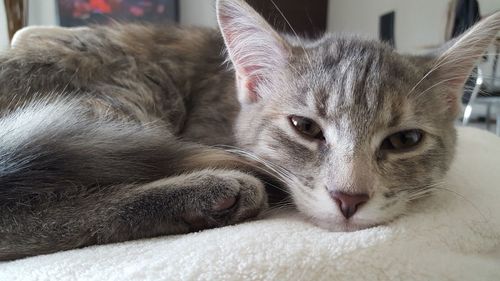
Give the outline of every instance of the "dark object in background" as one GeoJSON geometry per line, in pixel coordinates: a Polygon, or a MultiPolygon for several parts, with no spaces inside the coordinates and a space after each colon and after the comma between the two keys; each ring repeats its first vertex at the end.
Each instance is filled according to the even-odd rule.
{"type": "MultiPolygon", "coordinates": [[[[481,16],[480,15],[479,5],[477,0],[454,0],[451,5],[451,8],[455,10],[452,12],[451,17],[451,34],[447,34],[453,38],[458,37],[464,32],[480,20],[481,16]]],[[[477,71],[477,67],[473,69],[473,70],[471,75],[465,83],[464,92],[462,96],[462,103],[467,104],[470,99],[472,91],[476,83],[477,71]]]]}
{"type": "Polygon", "coordinates": [[[9,40],[11,40],[16,32],[17,31],[27,25],[27,17],[28,5],[27,0],[4,0],[7,21],[9,40]]]}
{"type": "Polygon", "coordinates": [[[456,4],[454,22],[452,32],[452,38],[457,37],[476,23],[480,20],[480,16],[479,5],[477,0],[458,0],[456,4]]]}
{"type": "Polygon", "coordinates": [[[262,15],[278,30],[293,34],[293,31],[276,8],[273,3],[279,8],[298,35],[304,36],[310,38],[316,38],[322,35],[326,30],[328,6],[328,0],[315,0],[311,1],[297,0],[247,0],[248,3],[262,15]]]}
{"type": "Polygon", "coordinates": [[[387,43],[394,48],[395,48],[394,26],[395,24],[395,13],[396,12],[392,11],[390,12],[385,14],[381,16],[380,15],[379,24],[379,39],[382,41],[387,43]]]}
{"type": "Polygon", "coordinates": [[[178,0],[58,0],[58,7],[59,11],[60,25],[65,27],[78,26],[92,24],[105,24],[115,20],[122,22],[178,22],[178,0]]]}

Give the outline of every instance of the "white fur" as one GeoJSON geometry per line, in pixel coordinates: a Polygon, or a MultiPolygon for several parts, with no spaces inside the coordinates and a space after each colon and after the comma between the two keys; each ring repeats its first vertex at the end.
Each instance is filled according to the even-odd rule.
{"type": "Polygon", "coordinates": [[[78,101],[76,100],[70,102],[63,99],[58,100],[60,101],[52,102],[42,100],[22,105],[11,114],[4,118],[0,119],[0,128],[2,128],[0,135],[7,135],[8,137],[12,142],[6,142],[2,143],[4,149],[13,148],[19,145],[18,140],[29,140],[35,135],[40,134],[41,128],[49,128],[54,127],[60,124],[64,124],[68,125],[73,123],[79,119],[74,117],[78,112],[77,108],[78,101]]]}
{"type": "Polygon", "coordinates": [[[29,26],[21,29],[16,32],[13,37],[11,43],[11,47],[14,48],[21,45],[29,44],[36,44],[36,41],[32,43],[29,43],[29,41],[37,37],[57,37],[59,34],[67,36],[69,34],[74,34],[74,32],[79,30],[84,31],[89,29],[86,27],[66,28],[54,26],[29,26]]]}

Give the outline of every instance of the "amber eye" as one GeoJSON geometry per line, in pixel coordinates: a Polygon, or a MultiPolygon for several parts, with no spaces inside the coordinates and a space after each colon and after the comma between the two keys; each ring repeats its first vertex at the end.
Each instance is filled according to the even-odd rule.
{"type": "Polygon", "coordinates": [[[381,149],[384,150],[403,151],[408,150],[418,145],[421,141],[423,136],[423,132],[421,130],[413,129],[411,130],[407,130],[395,133],[385,138],[381,145],[381,149]]]}
{"type": "Polygon", "coordinates": [[[289,119],[291,124],[295,129],[297,132],[306,137],[311,139],[324,140],[323,132],[318,124],[312,120],[308,118],[297,116],[293,116],[293,115],[289,117],[289,119]]]}

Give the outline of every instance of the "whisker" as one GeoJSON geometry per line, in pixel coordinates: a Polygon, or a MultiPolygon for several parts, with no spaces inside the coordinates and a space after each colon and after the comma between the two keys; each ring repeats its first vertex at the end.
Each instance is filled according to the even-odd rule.
{"type": "Polygon", "coordinates": [[[261,181],[267,185],[272,187],[287,194],[289,194],[289,190],[287,190],[287,189],[273,184],[267,181],[261,179],[261,181]]]}
{"type": "Polygon", "coordinates": [[[438,182],[433,184],[427,185],[416,189],[408,188],[400,191],[406,191],[409,195],[408,201],[414,201],[420,199],[429,195],[437,190],[444,191],[451,193],[468,203],[481,217],[485,222],[490,222],[487,218],[477,205],[465,196],[456,191],[450,189],[442,186],[446,183],[443,182],[438,182]]]}
{"type": "Polygon", "coordinates": [[[298,35],[297,33],[288,20],[285,16],[281,9],[280,9],[274,1],[274,0],[269,1],[272,3],[275,8],[285,21],[286,23],[290,28],[299,42],[300,42],[300,47],[301,47],[308,62],[312,70],[313,66],[312,61],[309,56],[304,46],[304,44],[302,40],[298,35]]]}
{"type": "Polygon", "coordinates": [[[479,207],[476,206],[473,201],[472,201],[465,196],[456,191],[447,188],[441,187],[434,187],[439,190],[446,191],[455,195],[463,200],[472,206],[475,210],[484,220],[484,222],[489,222],[488,218],[484,215],[479,208],[479,207]]]}
{"type": "Polygon", "coordinates": [[[296,210],[296,206],[292,203],[286,202],[281,204],[272,206],[264,210],[261,214],[261,216],[266,216],[271,215],[277,212],[285,210],[296,210]]]}
{"type": "MultiPolygon", "coordinates": [[[[472,58],[478,58],[478,59],[484,56],[485,54],[478,55],[474,55],[466,57],[461,56],[451,60],[447,60],[447,58],[453,53],[447,53],[438,59],[427,73],[414,85],[408,93],[409,96],[429,75],[430,75],[435,71],[443,66],[454,63],[459,60],[467,59],[472,58]]],[[[464,51],[456,51],[452,54],[456,54],[469,53],[471,52],[466,50],[464,51]]],[[[486,54],[486,56],[490,55],[494,55],[492,54],[486,54]]]]}
{"type": "Polygon", "coordinates": [[[264,169],[261,167],[255,166],[255,168],[263,170],[266,172],[269,172],[285,183],[295,183],[300,182],[297,177],[290,172],[290,171],[285,168],[264,159],[255,154],[233,146],[221,145],[216,147],[224,148],[228,152],[236,154],[255,161],[260,164],[264,165],[268,170],[264,169]]]}
{"type": "Polygon", "coordinates": [[[436,87],[449,81],[452,81],[459,78],[462,78],[462,76],[456,76],[447,79],[441,80],[434,84],[429,87],[423,91],[419,93],[416,97],[417,98],[419,98],[424,94],[430,90],[436,87]]]}

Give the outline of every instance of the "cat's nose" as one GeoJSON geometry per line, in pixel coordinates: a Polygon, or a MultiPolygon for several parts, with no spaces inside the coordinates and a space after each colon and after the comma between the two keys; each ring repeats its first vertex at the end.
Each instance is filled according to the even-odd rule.
{"type": "Polygon", "coordinates": [[[360,194],[351,194],[338,191],[330,191],[331,198],[335,201],[343,215],[347,220],[354,215],[360,206],[367,202],[369,199],[369,195],[364,193],[360,194]]]}

